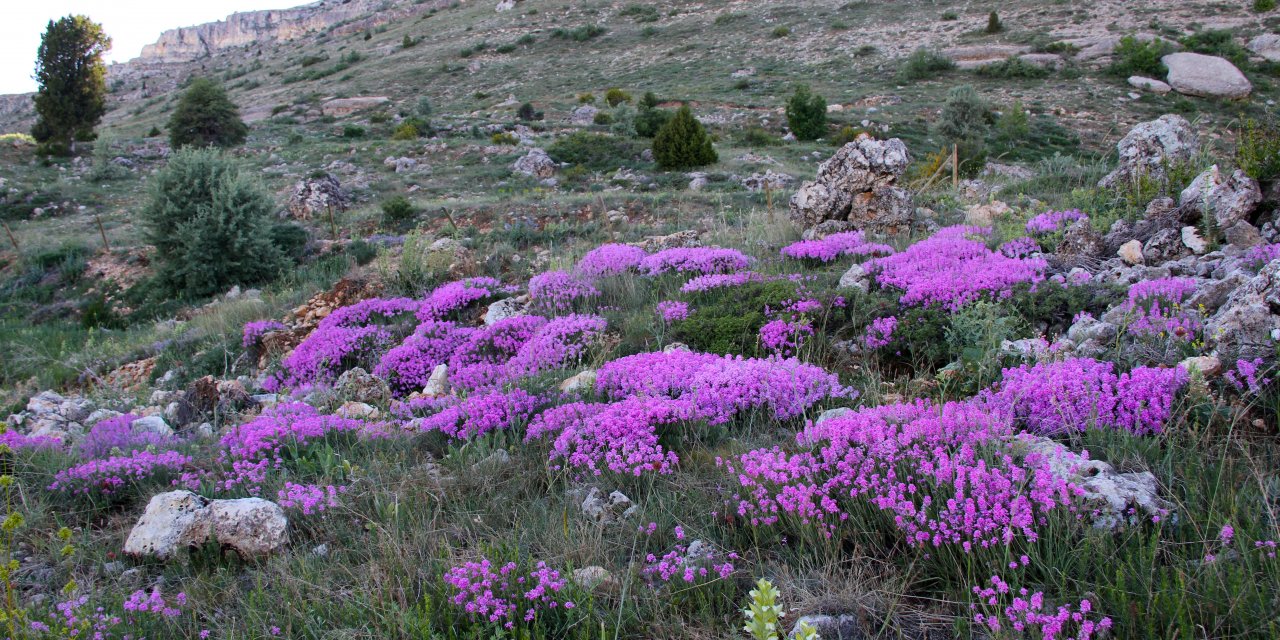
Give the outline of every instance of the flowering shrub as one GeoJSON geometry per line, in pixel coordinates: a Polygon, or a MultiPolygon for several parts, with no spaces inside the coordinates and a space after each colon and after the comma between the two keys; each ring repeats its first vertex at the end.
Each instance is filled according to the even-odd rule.
{"type": "Polygon", "coordinates": [[[1243,262],[1247,267],[1258,270],[1275,260],[1280,258],[1280,243],[1258,245],[1249,249],[1242,258],[1243,262]]]}
{"type": "Polygon", "coordinates": [[[287,375],[285,382],[293,385],[318,382],[334,378],[341,372],[353,367],[359,359],[372,357],[392,340],[392,333],[377,321],[386,322],[417,311],[421,303],[407,298],[390,299],[370,299],[336,310],[320,322],[317,328],[285,358],[282,364],[287,375]]]}
{"type": "Polygon", "coordinates": [[[452,322],[427,320],[421,323],[405,341],[384,354],[374,369],[375,374],[387,380],[393,391],[403,394],[423,389],[435,367],[448,361],[452,354],[477,331],[469,327],[461,327],[452,322]]]}
{"type": "Polygon", "coordinates": [[[660,302],[656,306],[656,310],[659,316],[664,322],[669,323],[687,319],[689,315],[689,306],[686,302],[671,300],[665,300],[660,302]]]}
{"type": "Polygon", "coordinates": [[[467,307],[474,302],[494,296],[501,292],[501,283],[492,277],[475,277],[447,283],[433,290],[421,304],[415,314],[420,321],[444,320],[454,313],[467,307]]]}
{"type": "Polygon", "coordinates": [[[582,277],[563,271],[549,271],[535,276],[529,280],[528,288],[531,301],[538,308],[553,312],[570,310],[577,301],[598,296],[600,292],[589,282],[582,277]]]}
{"type": "Polygon", "coordinates": [[[746,495],[740,495],[738,513],[755,525],[770,525],[786,515],[816,526],[830,538],[841,523],[859,513],[885,512],[885,522],[898,529],[909,546],[959,545],[964,552],[1010,543],[1015,538],[1038,539],[1035,528],[1051,510],[1068,506],[1080,489],[1046,471],[1047,460],[1016,460],[998,447],[1012,432],[1010,423],[971,403],[949,403],[938,408],[924,400],[857,410],[809,427],[797,437],[797,443],[812,450],[790,455],[777,448],[751,451],[732,461],[719,461],[739,478],[746,495]]]}
{"type": "Polygon", "coordinates": [[[768,352],[785,357],[796,354],[805,341],[814,335],[814,328],[809,322],[801,320],[791,320],[777,319],[764,324],[759,331],[760,342],[768,352]]]}
{"type": "Polygon", "coordinates": [[[1184,340],[1192,340],[1201,328],[1201,321],[1196,310],[1183,308],[1182,303],[1196,291],[1195,279],[1174,277],[1142,281],[1131,286],[1128,292],[1128,299],[1124,306],[1129,318],[1128,332],[1135,336],[1175,337],[1184,340]]]}
{"type": "Polygon", "coordinates": [[[134,614],[148,613],[169,618],[175,617],[181,614],[181,608],[186,605],[186,593],[178,593],[171,602],[167,601],[161,593],[160,587],[156,586],[149,593],[140,589],[132,593],[123,604],[124,611],[134,614]]]}
{"type": "Polygon", "coordinates": [[[104,419],[95,424],[76,447],[76,452],[84,459],[102,458],[142,450],[164,451],[175,448],[183,442],[179,437],[147,431],[133,431],[132,424],[141,417],[130,413],[104,419]]]}
{"type": "Polygon", "coordinates": [[[1033,631],[1044,640],[1072,638],[1083,640],[1101,636],[1113,625],[1110,618],[1093,619],[1093,603],[1088,599],[1082,599],[1076,607],[1061,605],[1055,609],[1047,609],[1043,592],[1030,593],[1026,588],[1020,588],[1015,592],[1012,586],[998,575],[993,575],[990,580],[991,585],[987,587],[973,586],[972,591],[979,601],[970,607],[975,610],[974,621],[978,626],[984,626],[993,632],[1001,632],[1006,626],[1016,633],[1033,637],[1033,631]],[[978,609],[996,611],[993,613],[984,613],[978,609]]]}
{"type": "Polygon", "coordinates": [[[285,488],[278,491],[277,498],[281,507],[288,508],[299,508],[305,516],[323,512],[330,508],[339,507],[338,494],[346,492],[347,487],[343,486],[336,487],[332,485],[324,486],[286,482],[285,488]]]}
{"type": "Polygon", "coordinates": [[[508,373],[507,364],[548,320],[538,316],[518,316],[504,319],[471,333],[463,343],[449,358],[449,381],[455,386],[470,390],[501,384],[507,380],[508,373]]]}
{"type": "Polygon", "coordinates": [[[41,450],[47,449],[60,450],[64,444],[60,439],[49,436],[34,436],[23,434],[12,428],[8,428],[6,424],[0,422],[0,446],[7,447],[8,451],[41,450]]]}
{"type": "Polygon", "coordinates": [[[893,249],[887,245],[867,242],[863,231],[850,231],[830,235],[818,240],[804,240],[796,242],[783,248],[780,253],[786,258],[816,260],[824,263],[833,261],[839,257],[853,255],[889,255],[893,253],[893,249]]]}
{"type": "Polygon", "coordinates": [[[640,270],[649,275],[656,275],[669,272],[707,274],[739,271],[750,267],[753,259],[736,250],[710,247],[695,247],[693,248],[677,248],[667,249],[645,257],[639,265],[640,270]]]}
{"type": "Polygon", "coordinates": [[[953,311],[986,295],[1002,298],[1009,297],[1015,284],[1039,282],[1044,279],[1045,260],[1031,258],[1012,258],[989,250],[984,243],[969,236],[990,234],[989,229],[975,227],[955,226],[941,229],[930,238],[915,244],[904,251],[887,257],[874,259],[868,263],[880,286],[897,288],[905,291],[898,302],[907,306],[936,304],[953,311]]]}
{"type": "Polygon", "coordinates": [[[526,575],[519,573],[516,563],[510,561],[498,568],[483,556],[479,562],[469,562],[450,568],[442,578],[456,593],[450,599],[451,603],[461,608],[473,618],[501,624],[508,629],[513,628],[517,621],[533,622],[541,611],[555,608],[574,609],[573,601],[562,599],[559,594],[567,588],[568,582],[556,571],[539,562],[534,570],[526,575]]]}
{"type": "Polygon", "coordinates": [[[566,367],[580,363],[586,357],[588,349],[602,338],[608,323],[602,316],[572,314],[550,320],[536,329],[528,341],[521,345],[506,366],[508,379],[514,379],[549,370],[566,367]]]}
{"type": "Polygon", "coordinates": [[[1026,231],[1031,234],[1049,234],[1062,231],[1071,224],[1079,220],[1087,220],[1089,216],[1078,210],[1068,210],[1064,211],[1051,211],[1040,214],[1030,219],[1026,224],[1026,231]]]}
{"type": "Polygon", "coordinates": [[[875,319],[867,326],[863,341],[866,348],[873,350],[886,346],[892,342],[892,337],[898,323],[897,318],[892,316],[875,319]]]}
{"type": "Polygon", "coordinates": [[[261,321],[254,321],[246,323],[243,330],[242,345],[246,349],[258,343],[263,335],[272,331],[283,330],[287,328],[283,323],[272,320],[263,320],[261,321]]]}
{"type": "Polygon", "coordinates": [[[1224,379],[1231,385],[1239,391],[1247,391],[1254,394],[1258,394],[1271,382],[1270,378],[1258,375],[1264,363],[1260,357],[1252,360],[1238,359],[1235,368],[1224,373],[1224,379]]]}
{"type": "Polygon", "coordinates": [[[644,250],[634,246],[619,244],[604,244],[585,254],[578,262],[576,266],[576,271],[590,278],[596,278],[617,275],[637,269],[647,254],[644,250]]]}
{"type": "Polygon", "coordinates": [[[471,396],[419,421],[418,428],[423,431],[439,431],[454,439],[471,439],[496,430],[506,430],[519,423],[526,422],[541,403],[537,398],[517,388],[508,392],[494,391],[471,396]]]}
{"type": "Polygon", "coordinates": [[[743,271],[729,274],[711,274],[694,277],[684,284],[679,291],[683,293],[693,293],[704,292],[719,288],[728,288],[741,286],[750,282],[758,282],[765,281],[765,277],[758,273],[749,271],[743,271]]]}
{"type": "Polygon", "coordinates": [[[156,476],[177,472],[191,462],[192,458],[175,451],[156,453],[149,451],[136,451],[130,454],[89,461],[56,473],[53,483],[49,485],[49,490],[73,494],[110,496],[118,494],[156,476]]]}
{"type": "Polygon", "coordinates": [[[575,402],[549,409],[533,419],[527,432],[526,442],[549,435],[555,435],[550,457],[552,461],[563,460],[556,468],[571,467],[587,471],[594,475],[601,475],[607,470],[615,473],[639,476],[648,471],[664,474],[673,472],[679,460],[677,455],[660,444],[661,430],[698,419],[698,411],[692,402],[662,397],[635,396],[611,404],[575,402]]]}
{"type": "Polygon", "coordinates": [[[677,544],[667,553],[660,557],[651,553],[646,555],[645,564],[640,573],[656,586],[678,579],[685,583],[690,584],[709,578],[728,579],[733,573],[735,568],[733,562],[739,558],[738,553],[719,554],[708,545],[695,541],[689,545],[677,544]]]}
{"type": "Polygon", "coordinates": [[[1040,246],[1034,239],[1024,236],[1006,242],[1001,245],[998,250],[1003,255],[1010,258],[1020,259],[1029,257],[1042,251],[1040,246]]]}
{"type": "Polygon", "coordinates": [[[997,387],[982,394],[982,400],[991,410],[1004,412],[1030,431],[1047,435],[1098,428],[1122,429],[1135,434],[1159,433],[1171,414],[1173,402],[1188,380],[1187,372],[1180,367],[1166,369],[1141,367],[1116,376],[1113,363],[1083,358],[1074,358],[1060,362],[1025,365],[1003,371],[1003,380],[997,387]]]}

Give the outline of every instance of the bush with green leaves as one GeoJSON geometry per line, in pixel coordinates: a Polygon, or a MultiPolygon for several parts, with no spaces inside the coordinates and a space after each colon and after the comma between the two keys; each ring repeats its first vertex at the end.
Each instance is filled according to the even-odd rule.
{"type": "Polygon", "coordinates": [[[39,46],[34,79],[39,87],[34,99],[37,118],[32,134],[43,150],[60,154],[74,152],[75,141],[92,139],[94,129],[106,111],[106,68],[102,58],[112,45],[101,25],[80,14],[49,21],[39,46]]]}
{"type": "Polygon", "coordinates": [[[365,137],[366,131],[363,126],[348,124],[343,127],[342,137],[350,139],[365,137]]]}
{"type": "Polygon", "coordinates": [[[1005,30],[1005,28],[999,17],[997,12],[994,10],[989,13],[988,20],[985,30],[986,34],[996,34],[1005,30]]]}
{"type": "Polygon", "coordinates": [[[1135,75],[1156,78],[1164,77],[1168,71],[1160,58],[1175,51],[1174,45],[1158,38],[1145,42],[1132,36],[1124,36],[1120,41],[1113,54],[1113,60],[1106,70],[1109,75],[1120,78],[1127,78],[1135,75]]]}
{"type": "Polygon", "coordinates": [[[1276,0],[1253,0],[1252,7],[1253,11],[1260,13],[1268,12],[1273,10],[1276,8],[1277,4],[1276,0]]]}
{"type": "Polygon", "coordinates": [[[417,139],[420,135],[420,131],[414,124],[407,122],[403,122],[398,125],[391,136],[392,140],[403,141],[417,139]]]}
{"type": "Polygon", "coordinates": [[[397,195],[384,200],[380,205],[384,224],[391,225],[399,225],[411,220],[416,213],[416,209],[406,197],[397,195]]]}
{"type": "Polygon", "coordinates": [[[1235,156],[1235,162],[1246,174],[1255,179],[1264,182],[1270,181],[1280,177],[1280,125],[1275,120],[1261,121],[1247,118],[1237,131],[1237,146],[1235,156]]]}
{"type": "Polygon", "coordinates": [[[654,139],[653,146],[654,157],[660,167],[665,170],[681,170],[709,165],[718,161],[718,155],[713,148],[711,139],[704,127],[693,115],[691,110],[686,104],[660,129],[654,139]]]}
{"type": "Polygon", "coordinates": [[[620,104],[624,103],[628,103],[632,101],[632,96],[627,92],[615,87],[607,90],[605,96],[606,103],[611,107],[616,107],[620,104]]]}
{"type": "Polygon", "coordinates": [[[789,281],[750,282],[735,288],[713,290],[699,294],[690,305],[692,309],[684,320],[677,321],[674,326],[674,338],[697,351],[721,354],[741,354],[749,356],[761,354],[759,339],[760,328],[770,320],[765,313],[766,308],[780,309],[796,296],[796,284],[789,281]]]}
{"type": "Polygon", "coordinates": [[[233,285],[246,285],[262,283],[276,276],[286,264],[284,252],[274,242],[270,232],[272,216],[276,208],[271,195],[260,183],[242,171],[237,163],[216,149],[185,148],[176,152],[152,180],[150,200],[140,212],[147,241],[156,248],[156,282],[159,290],[176,297],[199,298],[221,293],[233,285]]]}
{"type": "Polygon", "coordinates": [[[521,120],[526,122],[538,120],[542,120],[544,117],[544,113],[536,110],[533,104],[529,102],[526,102],[521,104],[516,113],[516,117],[521,120]]]}
{"type": "Polygon", "coordinates": [[[1008,79],[1037,79],[1047,77],[1051,71],[1046,67],[1029,62],[1018,56],[1012,56],[1007,59],[979,67],[977,71],[978,75],[991,78],[1008,79]]]}
{"type": "Polygon", "coordinates": [[[558,139],[547,148],[548,155],[557,162],[583,167],[590,171],[606,172],[615,170],[621,167],[635,165],[633,158],[639,155],[643,147],[636,141],[611,135],[580,131],[558,139]]]}
{"type": "Polygon", "coordinates": [[[653,92],[646,92],[639,104],[635,122],[635,134],[641,137],[650,138],[656,136],[658,131],[669,121],[672,115],[670,111],[658,108],[659,101],[653,92]]]}
{"type": "Polygon", "coordinates": [[[948,93],[946,101],[934,126],[934,133],[948,147],[955,146],[960,159],[960,171],[970,176],[981,170],[984,165],[986,156],[986,139],[994,119],[990,106],[971,85],[961,85],[951,89],[948,93]]]}
{"type": "Polygon", "coordinates": [[[898,81],[918,81],[932,78],[955,68],[954,62],[943,54],[935,50],[920,47],[907,57],[898,71],[897,75],[898,81]]]}
{"type": "Polygon", "coordinates": [[[170,117],[168,125],[171,146],[176,149],[185,146],[205,147],[210,146],[225,148],[237,146],[247,138],[248,127],[240,118],[238,107],[231,101],[223,87],[209,78],[197,78],[190,83],[170,117]]]}
{"type": "Polygon", "coordinates": [[[821,137],[826,133],[827,123],[827,104],[825,99],[820,95],[812,93],[807,85],[799,85],[787,101],[785,111],[788,127],[798,140],[814,140],[821,137]]]}
{"type": "Polygon", "coordinates": [[[1198,53],[1220,57],[1228,60],[1238,67],[1247,68],[1249,64],[1249,57],[1250,53],[1246,48],[1235,41],[1233,32],[1226,29],[1214,29],[1201,31],[1181,39],[1181,43],[1187,50],[1198,53]]]}

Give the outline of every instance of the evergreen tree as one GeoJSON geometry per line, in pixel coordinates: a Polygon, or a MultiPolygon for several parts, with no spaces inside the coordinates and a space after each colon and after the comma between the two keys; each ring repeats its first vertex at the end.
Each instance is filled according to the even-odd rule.
{"type": "Polygon", "coordinates": [[[981,170],[985,162],[986,154],[986,139],[990,131],[993,118],[989,105],[971,85],[961,85],[950,90],[938,120],[935,124],[935,134],[944,140],[948,147],[955,145],[958,153],[962,172],[971,173],[981,170]]]}
{"type": "Polygon", "coordinates": [[[261,283],[278,274],[285,265],[284,253],[274,244],[270,220],[275,204],[265,188],[241,173],[239,167],[219,150],[187,148],[177,151],[152,181],[150,202],[140,211],[147,240],[156,247],[158,271],[156,281],[162,291],[179,297],[196,298],[221,293],[232,285],[261,283]]]}
{"type": "Polygon", "coordinates": [[[168,125],[171,146],[175,149],[185,146],[204,146],[231,147],[244,143],[249,128],[240,118],[238,107],[230,100],[222,86],[207,78],[197,78],[191,82],[169,120],[168,125]]]}
{"type": "Polygon", "coordinates": [[[106,89],[103,56],[112,43],[101,27],[86,17],[77,15],[49,21],[38,51],[35,74],[39,88],[34,100],[38,119],[32,131],[33,136],[49,150],[74,152],[75,140],[92,139],[94,129],[105,112],[106,89]]]}
{"type": "Polygon", "coordinates": [[[711,140],[702,124],[694,117],[688,105],[681,107],[670,120],[658,131],[653,143],[653,152],[659,166],[667,170],[692,168],[712,164],[718,160],[718,156],[713,147],[711,140]]]}
{"type": "Polygon", "coordinates": [[[792,97],[787,101],[786,115],[789,128],[798,140],[814,140],[825,135],[827,125],[826,102],[823,97],[812,93],[807,85],[801,85],[796,88],[792,97]]]}
{"type": "Polygon", "coordinates": [[[641,137],[651,138],[657,135],[658,131],[669,121],[672,115],[669,111],[657,108],[659,101],[655,94],[651,92],[646,92],[640,101],[638,112],[635,118],[635,134],[641,137]]]}

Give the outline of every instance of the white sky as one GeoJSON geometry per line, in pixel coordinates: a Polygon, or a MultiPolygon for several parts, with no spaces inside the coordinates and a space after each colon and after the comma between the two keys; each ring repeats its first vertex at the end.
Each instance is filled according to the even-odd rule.
{"type": "Polygon", "coordinates": [[[311,0],[0,0],[0,94],[32,92],[37,87],[31,78],[40,38],[49,20],[72,14],[84,14],[102,25],[113,41],[113,46],[107,57],[108,61],[126,61],[137,56],[144,45],[154,42],[162,31],[169,29],[219,20],[234,12],[267,9],[278,9],[306,4],[311,0]]]}

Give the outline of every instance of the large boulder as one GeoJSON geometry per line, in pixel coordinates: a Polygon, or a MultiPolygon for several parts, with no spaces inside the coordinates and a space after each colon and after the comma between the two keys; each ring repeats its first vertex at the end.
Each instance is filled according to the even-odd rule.
{"type": "Polygon", "coordinates": [[[571,111],[570,120],[572,124],[580,126],[587,126],[593,124],[596,117],[600,109],[590,105],[583,105],[571,111]]]}
{"type": "Polygon", "coordinates": [[[248,558],[266,556],[287,544],[287,519],[280,505],[260,498],[250,498],[230,500],[210,500],[188,491],[181,490],[158,494],[151,499],[144,513],[129,534],[123,550],[130,555],[170,560],[189,548],[197,547],[211,540],[248,558]]]}
{"type": "Polygon", "coordinates": [[[1159,487],[1156,477],[1150,472],[1119,473],[1107,462],[1088,458],[1086,454],[1078,454],[1067,449],[1061,444],[1051,439],[1024,433],[1014,443],[1015,451],[1024,455],[1038,456],[1045,462],[1050,473],[1081,488],[1081,497],[1089,507],[1084,513],[1091,513],[1095,528],[1114,529],[1126,523],[1135,523],[1144,518],[1167,516],[1173,509],[1172,505],[1159,496],[1159,487]]]}
{"type": "Polygon", "coordinates": [[[850,222],[852,227],[877,233],[890,234],[909,230],[914,212],[911,195],[895,185],[910,161],[906,145],[897,138],[881,141],[862,135],[856,140],[845,145],[819,167],[816,180],[805,182],[790,201],[790,218],[800,229],[809,229],[827,221],[850,222]]]}
{"type": "Polygon", "coordinates": [[[341,399],[362,403],[377,404],[383,404],[389,401],[391,397],[391,391],[388,382],[374,375],[359,367],[355,367],[346,371],[340,375],[333,387],[341,399]]]}
{"type": "Polygon", "coordinates": [[[351,196],[340,184],[336,177],[327,173],[321,177],[304,179],[296,183],[288,204],[288,212],[295,218],[307,220],[322,214],[344,212],[350,206],[351,196]]]}
{"type": "Polygon", "coordinates": [[[1187,120],[1180,115],[1168,114],[1155,120],[1137,124],[1117,145],[1120,165],[1098,183],[1100,187],[1106,188],[1133,181],[1142,176],[1146,176],[1161,181],[1167,178],[1166,167],[1190,160],[1199,152],[1199,143],[1195,131],[1187,120]]]}
{"type": "Polygon", "coordinates": [[[1268,61],[1273,62],[1280,62],[1280,34],[1264,34],[1254,38],[1248,43],[1247,47],[1250,51],[1268,61]]]}
{"type": "Polygon", "coordinates": [[[557,167],[555,162],[542,148],[531,148],[528,153],[515,161],[511,167],[514,172],[542,179],[553,177],[557,167]]]}
{"type": "Polygon", "coordinates": [[[1209,319],[1205,327],[1206,338],[1212,344],[1222,357],[1248,359],[1273,356],[1275,352],[1275,343],[1280,334],[1280,259],[1269,263],[1255,276],[1237,288],[1228,297],[1225,303],[1209,319]]]}
{"type": "Polygon", "coordinates": [[[1180,52],[1163,56],[1162,61],[1168,69],[1167,82],[1176,91],[1183,94],[1204,97],[1236,99],[1247,97],[1252,92],[1252,85],[1240,70],[1230,62],[1220,57],[1188,52],[1180,52]]]}
{"type": "Polygon", "coordinates": [[[1220,171],[1216,164],[1195,178],[1189,186],[1180,193],[1180,206],[1197,208],[1203,213],[1210,214],[1219,227],[1225,229],[1249,218],[1262,200],[1262,193],[1257,181],[1238,169],[1228,175],[1220,171]]]}

